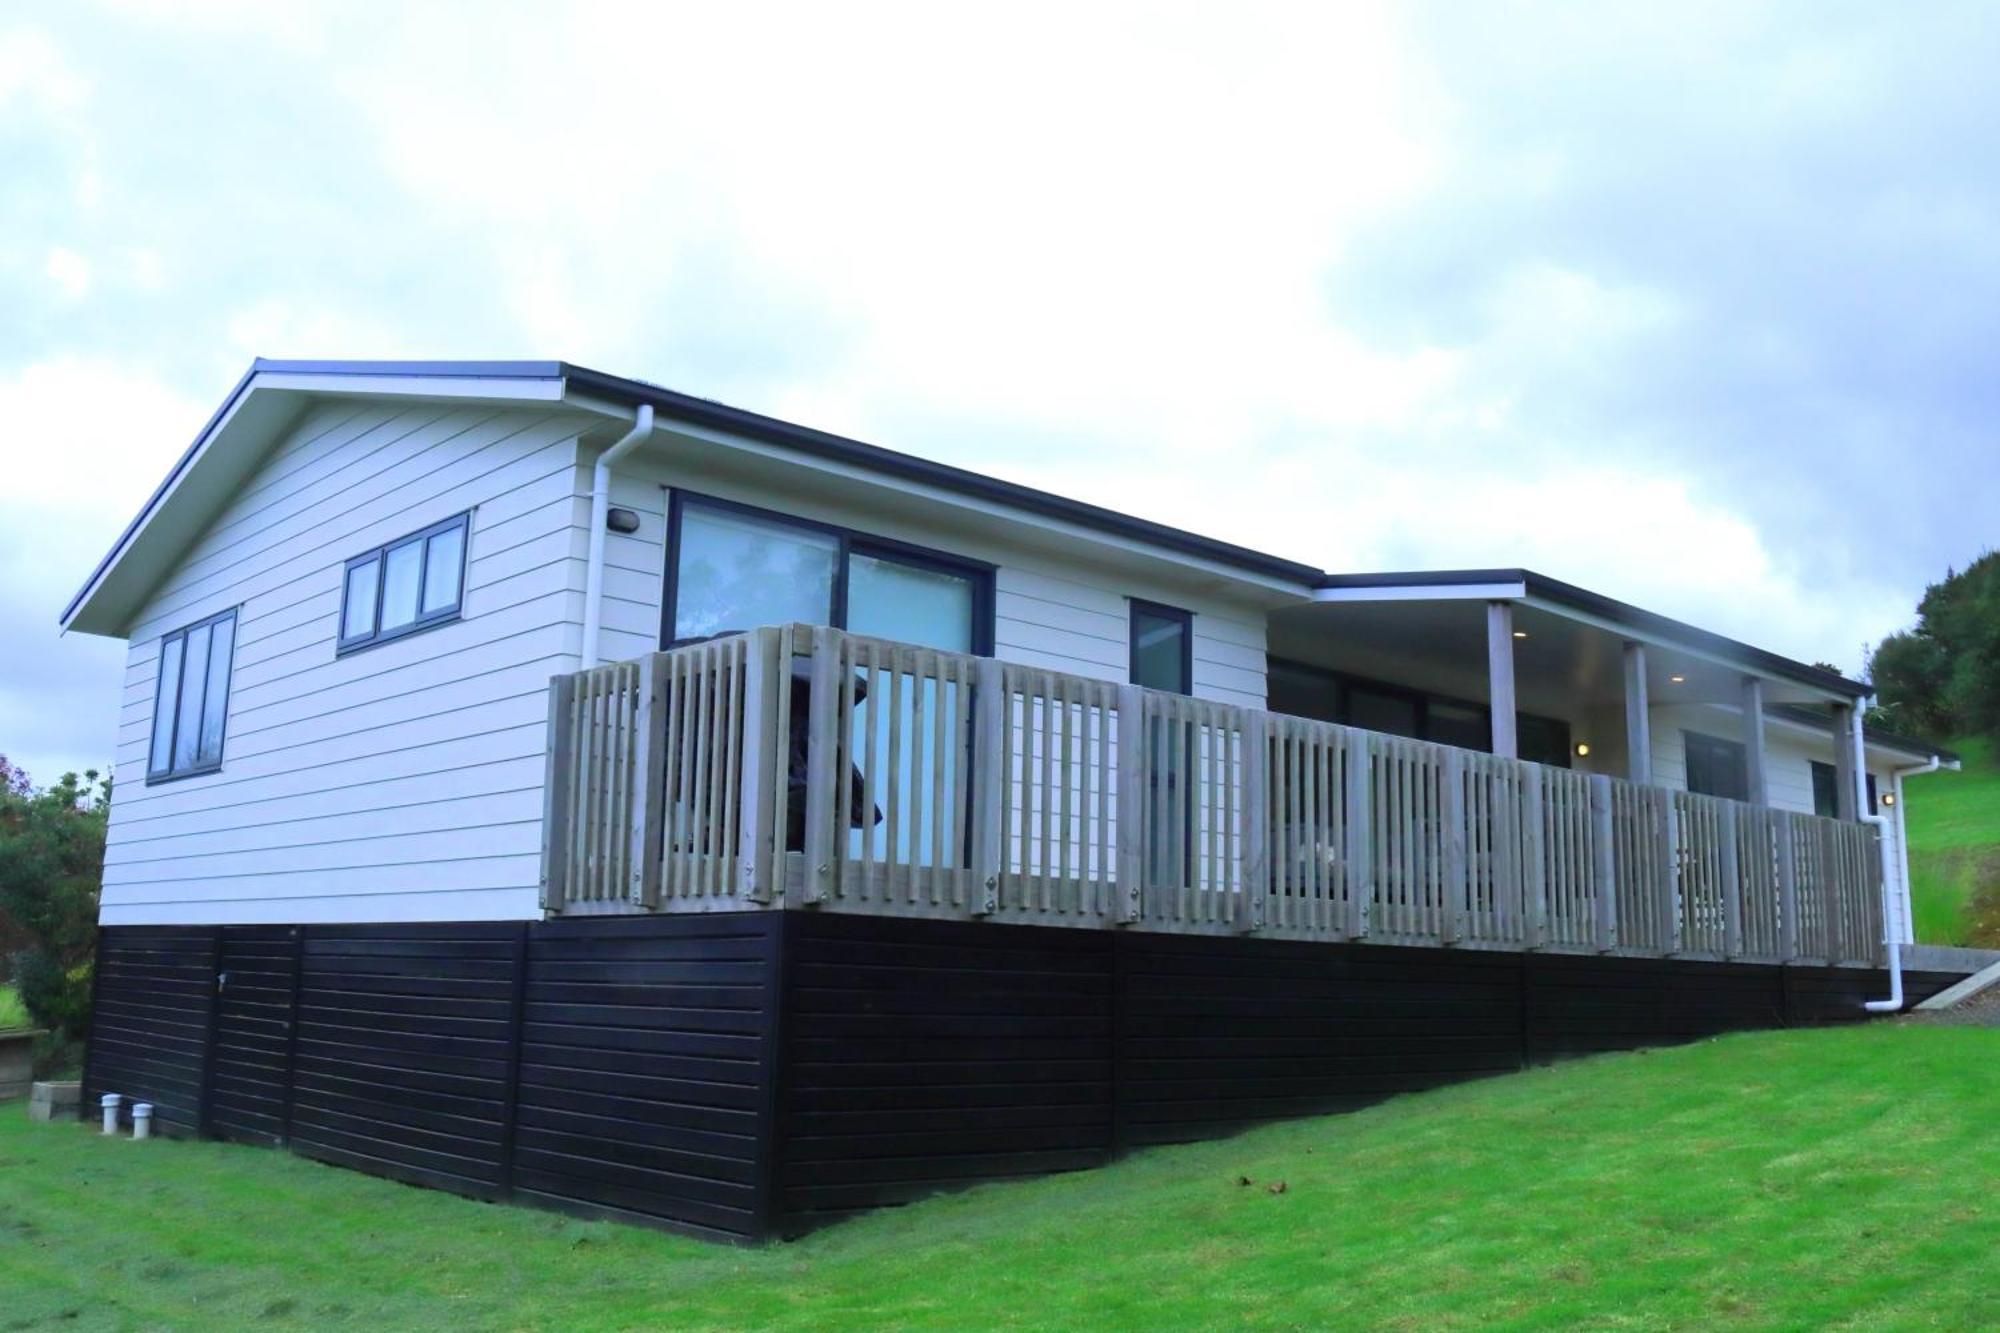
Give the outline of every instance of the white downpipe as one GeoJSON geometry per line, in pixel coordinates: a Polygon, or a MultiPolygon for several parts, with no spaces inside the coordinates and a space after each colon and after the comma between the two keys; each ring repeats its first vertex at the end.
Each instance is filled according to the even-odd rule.
{"type": "MultiPolygon", "coordinates": [[[[1891,993],[1884,999],[1867,1001],[1864,1007],[1870,1013],[1888,1013],[1900,1011],[1904,1004],[1904,993],[1900,933],[1894,925],[1895,913],[1892,899],[1889,830],[1890,818],[1866,810],[1866,762],[1864,732],[1861,711],[1857,705],[1853,715],[1852,737],[1857,788],[1856,799],[1860,820],[1876,826],[1881,864],[1882,913],[1891,993]]],[[[1939,757],[1932,755],[1926,764],[1895,771],[1891,776],[1899,794],[1902,776],[1935,771],[1940,767],[1939,757]]]]}
{"type": "Polygon", "coordinates": [[[604,549],[612,466],[652,433],[654,426],[654,407],[646,403],[637,408],[631,429],[599,456],[594,467],[580,669],[586,670],[598,665],[601,621],[604,549]]]}

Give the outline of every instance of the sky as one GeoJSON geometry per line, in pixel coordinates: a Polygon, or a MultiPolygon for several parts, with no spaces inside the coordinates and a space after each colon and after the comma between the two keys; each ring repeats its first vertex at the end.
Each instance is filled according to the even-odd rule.
{"type": "Polygon", "coordinates": [[[2000,79],[2000,8],[1985,4],[1512,4],[1217,6],[336,5],[132,1],[0,8],[0,750],[40,779],[109,762],[124,645],[56,632],[58,612],[253,357],[565,358],[1100,503],[1335,570],[1522,565],[1795,657],[1861,670],[1865,645],[1908,623],[1926,583],[1986,550],[2000,524],[2000,79]]]}

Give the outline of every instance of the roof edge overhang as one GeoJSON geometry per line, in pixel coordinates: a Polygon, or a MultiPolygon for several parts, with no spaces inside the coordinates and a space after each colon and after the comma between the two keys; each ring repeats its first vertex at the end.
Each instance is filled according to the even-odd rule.
{"type": "Polygon", "coordinates": [[[1504,568],[1323,575],[1315,587],[1314,600],[1323,602],[1404,600],[1409,601],[1472,599],[1518,601],[1626,636],[1636,642],[1657,644],[1706,657],[1751,674],[1780,679],[1846,702],[1864,698],[1873,693],[1871,686],[1523,568],[1504,568]]]}
{"type": "MultiPolygon", "coordinates": [[[[158,515],[170,505],[218,441],[226,441],[251,404],[288,395],[330,394],[417,398],[450,397],[496,401],[553,401],[600,414],[651,404],[660,417],[762,442],[801,454],[1037,516],[1239,572],[1305,597],[1323,574],[1317,568],[1149,520],[657,386],[560,361],[376,361],[256,359],[61,612],[62,630],[114,635],[123,632],[132,598],[104,598],[124,559],[140,546],[158,515]]],[[[275,412],[254,423],[268,426],[275,412]]]]}
{"type": "Polygon", "coordinates": [[[60,630],[121,637],[135,608],[181,554],[174,538],[156,538],[161,517],[194,491],[225,492],[231,469],[215,464],[218,451],[259,457],[270,437],[296,414],[304,400],[311,395],[345,394],[412,399],[451,399],[548,404],[563,399],[561,362],[347,362],[274,361],[258,357],[237,382],[59,614],[60,630]],[[146,573],[130,572],[134,556],[151,555],[146,573]]]}

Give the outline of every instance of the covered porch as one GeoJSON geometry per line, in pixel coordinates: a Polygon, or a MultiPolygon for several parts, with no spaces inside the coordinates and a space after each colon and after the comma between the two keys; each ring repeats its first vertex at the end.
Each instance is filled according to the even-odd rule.
{"type": "Polygon", "coordinates": [[[1270,705],[1276,711],[1460,746],[1574,771],[1853,820],[1866,801],[1857,703],[1866,688],[1830,673],[1527,571],[1489,571],[1329,576],[1309,604],[1274,611],[1269,621],[1270,705]],[[1774,724],[1800,747],[1821,753],[1832,771],[1815,799],[1812,778],[1776,771],[1771,740],[1774,724]]]}

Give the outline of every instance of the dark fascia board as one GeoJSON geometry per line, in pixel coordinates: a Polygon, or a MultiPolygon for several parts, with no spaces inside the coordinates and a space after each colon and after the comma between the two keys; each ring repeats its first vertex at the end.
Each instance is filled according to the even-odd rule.
{"type": "Polygon", "coordinates": [[[1815,667],[1526,569],[1487,569],[1323,575],[1316,586],[1322,588],[1386,587],[1419,590],[1426,587],[1489,584],[1520,584],[1529,596],[1700,651],[1810,687],[1856,699],[1872,694],[1872,687],[1815,667]]]}
{"type": "Polygon", "coordinates": [[[1076,500],[638,381],[565,363],[564,375],[571,386],[629,405],[651,404],[661,416],[739,434],[812,456],[838,462],[1018,510],[1029,512],[1309,589],[1324,576],[1317,568],[1076,500]]]}
{"type": "Polygon", "coordinates": [[[67,626],[92,590],[200,452],[211,434],[260,374],[329,377],[563,381],[570,386],[631,407],[648,403],[664,416],[757,439],[799,452],[1062,521],[1307,589],[1324,576],[1320,569],[1151,521],[647,383],[561,361],[543,360],[423,361],[256,359],[67,605],[60,620],[67,626]]]}
{"type": "MultiPolygon", "coordinates": [[[[1962,757],[1954,751],[1911,736],[1876,726],[1864,726],[1864,738],[1867,743],[1924,758],[1935,756],[1943,763],[1958,763],[1962,757]]],[[[1775,704],[1768,707],[1769,713],[1803,725],[1824,726],[1830,721],[1827,716],[1808,706],[1788,704],[1775,704]]]]}

